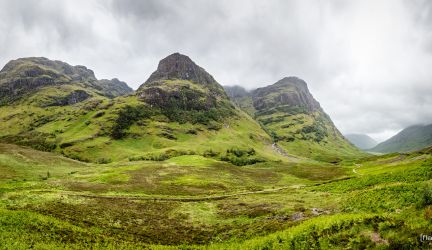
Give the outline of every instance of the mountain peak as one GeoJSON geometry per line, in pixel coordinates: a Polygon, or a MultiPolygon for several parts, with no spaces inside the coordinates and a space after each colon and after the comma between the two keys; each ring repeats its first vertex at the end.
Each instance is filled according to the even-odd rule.
{"type": "Polygon", "coordinates": [[[153,73],[145,83],[145,84],[153,82],[157,80],[179,79],[184,80],[188,80],[196,83],[205,84],[213,84],[216,82],[214,78],[202,68],[200,67],[193,61],[187,56],[179,53],[175,53],[166,57],[159,62],[157,70],[153,73]]]}
{"type": "Polygon", "coordinates": [[[309,91],[307,85],[305,81],[299,78],[291,76],[292,77],[286,77],[282,79],[271,85],[264,87],[256,89],[253,93],[254,97],[254,105],[257,110],[267,109],[271,107],[284,106],[294,106],[303,107],[310,111],[321,110],[320,105],[313,97],[309,91]]]}
{"type": "Polygon", "coordinates": [[[302,79],[299,78],[295,76],[288,76],[290,77],[285,77],[280,80],[274,84],[290,84],[299,85],[303,85],[307,86],[306,82],[302,79]]]}
{"type": "Polygon", "coordinates": [[[172,113],[184,112],[207,111],[211,109],[223,109],[230,110],[231,114],[234,108],[230,102],[222,86],[217,83],[211,75],[202,68],[196,64],[187,56],[178,53],[174,53],[161,60],[156,71],[152,73],[148,80],[138,88],[137,95],[140,100],[152,106],[160,107],[167,112],[169,111],[172,113]]]}
{"type": "Polygon", "coordinates": [[[20,73],[27,77],[31,77],[34,75],[39,75],[43,70],[50,69],[55,71],[59,74],[67,75],[72,81],[96,81],[95,75],[93,71],[84,66],[79,65],[75,66],[70,65],[67,63],[57,60],[51,60],[47,58],[43,57],[28,57],[26,58],[21,58],[14,60],[12,60],[6,64],[0,72],[5,74],[15,70],[20,71],[20,73]]]}

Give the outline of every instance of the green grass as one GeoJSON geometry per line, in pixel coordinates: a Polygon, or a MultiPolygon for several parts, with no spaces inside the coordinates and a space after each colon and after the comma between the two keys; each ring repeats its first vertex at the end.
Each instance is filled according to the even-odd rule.
{"type": "Polygon", "coordinates": [[[431,231],[431,206],[425,196],[432,174],[430,152],[385,156],[375,156],[343,166],[313,162],[288,163],[275,161],[240,167],[197,155],[187,155],[171,158],[163,162],[127,161],[105,164],[81,163],[50,153],[41,152],[19,146],[0,144],[0,167],[4,170],[0,174],[0,248],[26,249],[32,246],[37,249],[57,249],[64,248],[83,249],[91,247],[97,249],[134,249],[138,248],[169,249],[168,245],[187,246],[192,249],[309,249],[313,248],[332,249],[361,248],[411,248],[430,247],[427,242],[418,242],[419,235],[431,231]],[[171,198],[210,197],[204,200],[171,200],[171,198]],[[51,176],[44,179],[48,170],[51,176]]]}

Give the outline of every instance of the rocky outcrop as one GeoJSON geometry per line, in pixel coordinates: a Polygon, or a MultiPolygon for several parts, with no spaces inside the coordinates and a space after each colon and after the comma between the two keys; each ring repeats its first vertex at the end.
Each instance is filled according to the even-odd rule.
{"type": "Polygon", "coordinates": [[[303,108],[310,112],[321,110],[320,104],[316,101],[310,93],[307,86],[306,82],[296,77],[285,77],[274,84],[261,88],[256,89],[252,92],[253,104],[256,110],[262,110],[271,109],[279,106],[298,107],[303,108]]]}
{"type": "Polygon", "coordinates": [[[91,95],[86,92],[82,90],[76,90],[63,97],[53,98],[56,100],[46,106],[60,106],[73,105],[80,102],[84,101],[91,97],[91,95]]]}
{"type": "Polygon", "coordinates": [[[204,91],[194,88],[189,85],[184,85],[179,82],[176,86],[172,87],[161,87],[158,83],[154,84],[150,84],[139,93],[139,98],[152,106],[161,108],[166,109],[177,109],[189,111],[194,110],[198,111],[203,110],[207,110],[217,107],[217,100],[215,96],[210,95],[204,91]]]}

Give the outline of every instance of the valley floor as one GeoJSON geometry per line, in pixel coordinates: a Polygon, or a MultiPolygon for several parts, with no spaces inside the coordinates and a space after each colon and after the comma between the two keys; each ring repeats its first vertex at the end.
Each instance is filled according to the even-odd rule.
{"type": "Polygon", "coordinates": [[[0,249],[86,249],[90,248],[123,249],[295,249],[362,249],[366,248],[395,249],[427,248],[432,246],[432,242],[420,240],[422,235],[432,235],[432,150],[425,150],[413,153],[374,156],[353,162],[343,162],[336,165],[304,160],[292,163],[280,161],[260,163],[242,167],[194,155],[178,156],[162,162],[138,161],[125,161],[106,164],[83,163],[56,155],[9,144],[0,144],[0,249]]]}

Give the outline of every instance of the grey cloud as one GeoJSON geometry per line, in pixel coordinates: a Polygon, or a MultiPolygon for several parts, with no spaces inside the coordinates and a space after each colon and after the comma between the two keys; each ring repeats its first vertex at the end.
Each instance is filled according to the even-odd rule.
{"type": "Polygon", "coordinates": [[[159,60],[171,53],[178,52],[186,54],[212,74],[222,84],[238,84],[250,89],[273,83],[285,76],[296,75],[306,80],[312,92],[343,133],[367,133],[381,140],[414,123],[432,123],[432,70],[432,3],[426,0],[376,0],[356,1],[336,0],[328,1],[300,0],[238,1],[184,0],[107,0],[67,0],[63,1],[47,0],[0,0],[0,65],[17,57],[40,55],[90,67],[100,77],[107,78],[118,77],[136,88],[154,71],[159,60]]]}

